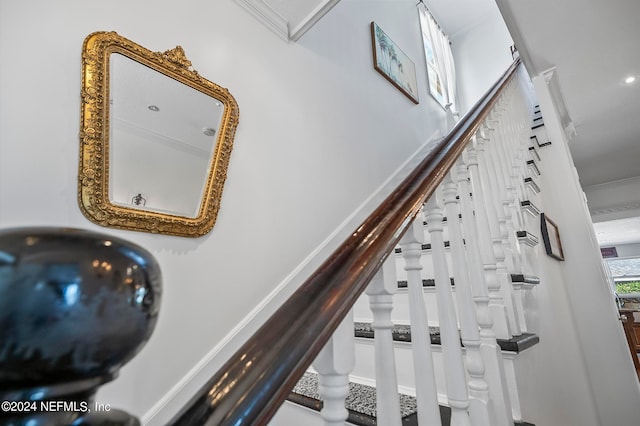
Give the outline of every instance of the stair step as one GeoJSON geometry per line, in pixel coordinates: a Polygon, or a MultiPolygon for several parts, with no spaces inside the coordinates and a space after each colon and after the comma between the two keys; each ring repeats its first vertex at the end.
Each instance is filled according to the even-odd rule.
{"type": "MultiPolygon", "coordinates": [[[[421,247],[422,250],[431,250],[431,243],[425,243],[427,244],[422,244],[421,247]]],[[[398,254],[402,253],[402,248],[398,247],[397,246],[394,250],[395,253],[398,254]]],[[[444,246],[445,248],[449,248],[450,246],[450,241],[444,241],[444,246]]]]}
{"type": "Polygon", "coordinates": [[[531,285],[536,285],[540,283],[540,279],[536,276],[521,274],[512,274],[510,275],[512,283],[519,283],[531,285]]]}
{"type": "MultiPolygon", "coordinates": [[[[372,426],[377,425],[376,416],[376,388],[371,386],[349,382],[349,394],[346,400],[346,407],[349,413],[347,421],[353,424],[363,426],[372,426]]],[[[290,394],[288,400],[319,412],[322,408],[322,403],[318,390],[318,375],[307,371],[290,394]]],[[[415,397],[399,393],[402,424],[409,426],[417,426],[417,406],[415,397]]],[[[450,408],[441,406],[440,408],[443,426],[448,426],[450,422],[450,408]]]]}
{"type": "Polygon", "coordinates": [[[536,176],[540,176],[540,171],[536,164],[535,160],[531,159],[526,161],[527,166],[533,171],[536,176]]]}
{"type": "MultiPolygon", "coordinates": [[[[496,339],[502,351],[519,353],[539,343],[539,338],[536,334],[528,333],[524,333],[518,336],[515,336],[510,339],[496,339]]],[[[392,336],[394,341],[403,342],[411,342],[411,330],[410,325],[396,324],[392,330],[392,336]]],[[[354,322],[354,329],[355,337],[364,338],[374,338],[374,331],[369,322],[354,322]]],[[[430,325],[429,330],[431,344],[437,345],[441,344],[439,327],[430,325]]]]}
{"type": "Polygon", "coordinates": [[[530,187],[535,194],[539,194],[540,192],[540,188],[539,186],[532,177],[527,177],[524,179],[525,185],[526,185],[530,187]]]}
{"type": "MultiPolygon", "coordinates": [[[[535,146],[529,146],[528,149],[532,157],[536,157],[534,159],[538,160],[536,161],[541,161],[541,158],[536,149],[535,146]]],[[[536,140],[537,142],[537,137],[536,140]]]]}
{"type": "MultiPolygon", "coordinates": [[[[348,395],[345,404],[348,411],[347,422],[361,426],[376,426],[376,388],[371,386],[350,382],[348,395]]],[[[289,401],[319,412],[323,405],[318,392],[318,375],[307,371],[288,396],[289,401]]],[[[408,426],[418,426],[416,397],[404,394],[399,394],[402,424],[408,426]]],[[[449,407],[439,406],[442,426],[450,426],[451,411],[449,407]]],[[[517,421],[513,426],[536,426],[530,423],[517,421]]]]}
{"type": "MultiPolygon", "coordinates": [[[[522,231],[516,231],[516,236],[520,243],[524,244],[530,247],[535,247],[538,243],[539,245],[539,239],[534,235],[525,230],[520,230],[522,231]]],[[[514,275],[513,273],[512,276],[514,275]]],[[[513,283],[513,278],[512,281],[513,283]]]]}
{"type": "MultiPolygon", "coordinates": [[[[422,279],[422,286],[425,287],[435,287],[435,279],[422,279]]],[[[398,283],[398,288],[408,288],[408,281],[406,280],[398,280],[397,285],[398,283]]],[[[450,282],[453,287],[455,285],[454,278],[450,278],[450,282]]]]}
{"type": "MultiPolygon", "coordinates": [[[[395,324],[392,330],[393,341],[411,342],[411,332],[410,325],[395,324]]],[[[374,331],[369,322],[354,322],[355,337],[366,338],[374,338],[374,331]]],[[[429,328],[429,333],[433,344],[440,344],[440,332],[439,327],[431,326],[429,328]]]]}
{"type": "MultiPolygon", "coordinates": [[[[540,143],[536,135],[532,136],[531,135],[530,139],[533,140],[538,147],[543,147],[551,145],[553,143],[550,141],[540,143]]],[[[531,129],[535,129],[535,126],[534,128],[531,129]]],[[[542,127],[540,126],[539,126],[537,127],[542,127]]]]}
{"type": "Polygon", "coordinates": [[[541,210],[534,204],[529,200],[524,200],[520,202],[521,210],[522,210],[530,214],[535,217],[539,216],[541,212],[541,210]]]}

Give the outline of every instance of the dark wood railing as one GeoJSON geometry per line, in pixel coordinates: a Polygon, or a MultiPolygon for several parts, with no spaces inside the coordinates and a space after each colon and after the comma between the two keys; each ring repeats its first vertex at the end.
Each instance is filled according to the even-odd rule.
{"type": "Polygon", "coordinates": [[[433,193],[483,122],[507,84],[514,76],[520,60],[516,60],[509,69],[393,192],[338,248],[228,361],[170,423],[176,425],[266,425],[328,340],[417,215],[423,204],[433,193]]]}

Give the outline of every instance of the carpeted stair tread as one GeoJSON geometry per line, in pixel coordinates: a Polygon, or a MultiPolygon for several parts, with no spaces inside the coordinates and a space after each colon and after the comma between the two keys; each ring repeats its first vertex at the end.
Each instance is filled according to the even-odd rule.
{"type": "MultiPolygon", "coordinates": [[[[347,420],[350,423],[361,426],[377,426],[376,413],[376,391],[375,387],[349,382],[349,394],[346,400],[345,405],[349,413],[347,420]]],[[[318,390],[318,375],[311,372],[306,372],[289,395],[288,400],[316,411],[320,411],[323,405],[318,390]]],[[[417,411],[417,405],[415,397],[399,393],[400,413],[403,425],[410,426],[418,426],[417,411]]],[[[442,426],[450,426],[451,411],[449,407],[439,406],[442,423],[442,426]]],[[[514,426],[536,426],[530,423],[521,421],[514,422],[514,426]]]]}
{"type": "MultiPolygon", "coordinates": [[[[375,387],[360,384],[351,382],[349,385],[350,390],[346,400],[346,406],[349,412],[348,422],[358,425],[365,426],[377,425],[376,418],[376,391],[375,387]]],[[[291,401],[315,410],[320,411],[322,407],[322,403],[318,391],[318,375],[307,371],[298,383],[288,398],[291,401]]],[[[415,397],[403,394],[399,394],[401,416],[403,425],[411,426],[418,425],[417,420],[417,407],[415,397]]],[[[443,426],[449,425],[449,407],[441,407],[441,414],[443,418],[443,426]]]]}

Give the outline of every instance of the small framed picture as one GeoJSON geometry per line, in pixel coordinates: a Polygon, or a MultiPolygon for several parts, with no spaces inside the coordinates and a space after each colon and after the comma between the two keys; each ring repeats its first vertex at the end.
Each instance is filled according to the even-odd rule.
{"type": "Polygon", "coordinates": [[[543,213],[540,214],[541,222],[541,232],[544,243],[546,254],[558,260],[564,260],[564,255],[560,238],[559,230],[557,225],[543,213]]]}

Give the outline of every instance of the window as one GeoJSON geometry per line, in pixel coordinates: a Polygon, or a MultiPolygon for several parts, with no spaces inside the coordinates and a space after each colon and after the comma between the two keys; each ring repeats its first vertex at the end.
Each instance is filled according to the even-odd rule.
{"type": "Polygon", "coordinates": [[[418,8],[425,54],[429,84],[429,89],[431,96],[437,100],[443,108],[448,109],[452,112],[457,111],[456,106],[455,71],[453,57],[449,40],[425,5],[422,1],[418,4],[418,8]]]}
{"type": "Polygon", "coordinates": [[[625,258],[615,258],[605,259],[605,263],[607,264],[615,287],[614,290],[619,296],[632,295],[636,297],[640,295],[640,257],[629,257],[625,258]]]}

